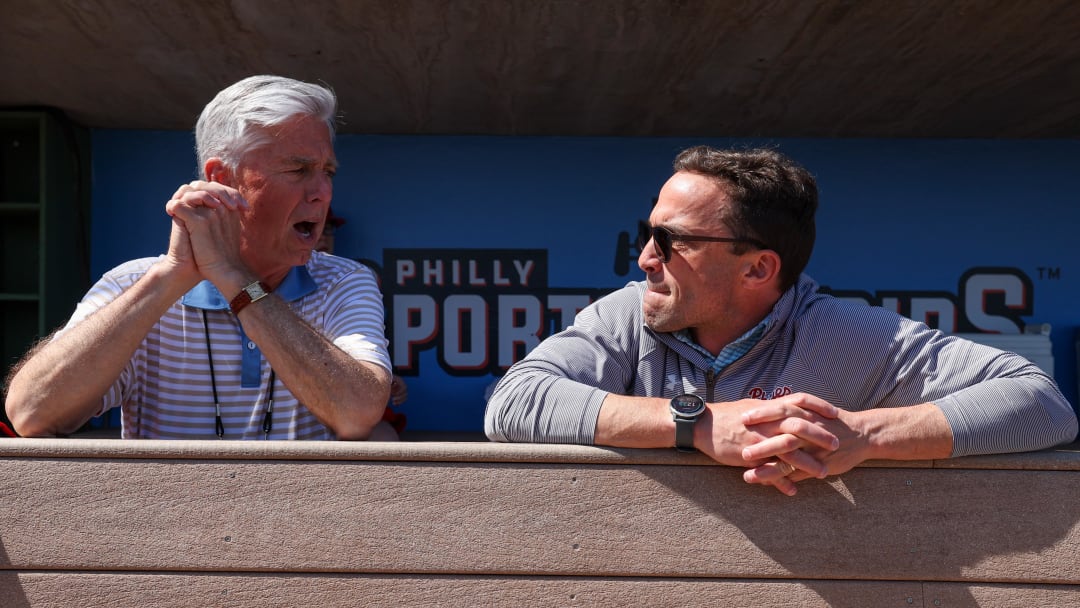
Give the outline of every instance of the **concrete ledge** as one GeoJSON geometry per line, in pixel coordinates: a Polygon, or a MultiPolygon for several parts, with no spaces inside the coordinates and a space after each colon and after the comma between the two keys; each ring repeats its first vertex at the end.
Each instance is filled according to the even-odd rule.
{"type": "Polygon", "coordinates": [[[1077,446],[1045,452],[911,463],[874,462],[824,482],[804,482],[795,498],[742,482],[741,470],[667,450],[622,450],[579,446],[473,443],[220,442],[0,439],[0,606],[316,605],[323,606],[442,604],[455,605],[735,605],[925,606],[1010,605],[1069,606],[1080,603],[1080,451],[1077,446]]]}
{"type": "MultiPolygon", "coordinates": [[[[0,438],[0,458],[188,459],[241,460],[259,459],[274,460],[438,461],[459,462],[652,464],[692,465],[727,468],[702,455],[680,453],[674,450],[628,449],[560,444],[501,443],[472,441],[452,442],[423,441],[417,442],[226,441],[76,439],[56,439],[0,438]]],[[[927,468],[1025,470],[1080,470],[1080,442],[1050,450],[1015,454],[1006,454],[925,461],[868,461],[859,468],[927,468]]]]}

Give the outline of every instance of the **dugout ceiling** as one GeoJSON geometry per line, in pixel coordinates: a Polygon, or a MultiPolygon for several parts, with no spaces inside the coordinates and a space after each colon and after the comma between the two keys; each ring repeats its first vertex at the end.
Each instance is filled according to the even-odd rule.
{"type": "Polygon", "coordinates": [[[159,0],[7,0],[0,5],[0,106],[56,106],[84,125],[101,128],[190,129],[203,105],[222,87],[252,73],[274,73],[329,83],[339,94],[344,133],[608,136],[931,137],[1080,138],[1080,2],[1069,0],[810,1],[630,0],[159,0]]]}

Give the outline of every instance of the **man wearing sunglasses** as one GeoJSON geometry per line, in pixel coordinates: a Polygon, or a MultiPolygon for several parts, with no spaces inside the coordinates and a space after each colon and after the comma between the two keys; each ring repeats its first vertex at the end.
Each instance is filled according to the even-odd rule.
{"type": "Polygon", "coordinates": [[[485,431],[492,440],[595,444],[622,447],[696,449],[724,464],[745,467],[746,482],[768,484],[791,496],[798,481],[843,473],[867,459],[934,459],[973,454],[1035,450],[1071,441],[1077,433],[1077,417],[1050,377],[1020,356],[944,334],[882,308],[848,302],[818,293],[814,281],[802,274],[813,250],[818,196],[815,180],[807,171],[779,153],[767,150],[725,151],[700,146],[680,153],[639,240],[639,264],[646,276],[583,309],[570,328],[547,339],[504,375],[486,406],[485,431]]]}

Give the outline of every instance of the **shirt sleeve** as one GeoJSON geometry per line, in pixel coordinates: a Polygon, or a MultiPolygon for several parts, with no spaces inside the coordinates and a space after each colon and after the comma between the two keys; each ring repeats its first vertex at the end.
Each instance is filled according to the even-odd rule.
{"type": "Polygon", "coordinates": [[[357,264],[356,269],[331,284],[328,288],[324,303],[322,330],[333,343],[357,360],[376,364],[391,372],[392,368],[385,332],[384,310],[381,293],[374,273],[367,267],[357,264]]]}
{"type": "Polygon", "coordinates": [[[596,424],[602,404],[608,393],[628,394],[633,384],[638,349],[635,326],[640,324],[640,301],[634,288],[630,287],[600,299],[580,312],[571,327],[544,340],[523,359],[514,365],[499,382],[487,404],[485,414],[485,434],[494,441],[593,444],[596,424]]]}
{"type": "MultiPolygon", "coordinates": [[[[844,332],[843,348],[821,349],[803,356],[832,364],[814,366],[845,402],[837,405],[854,411],[880,407],[900,407],[932,402],[943,412],[953,433],[953,456],[1038,450],[1073,441],[1077,432],[1077,416],[1052,379],[1033,363],[1019,355],[949,335],[886,310],[855,304],[834,304],[843,326],[859,330],[844,332]]],[[[828,327],[812,316],[806,328],[828,327]]],[[[829,341],[820,336],[812,342],[821,346],[829,341]]]]}

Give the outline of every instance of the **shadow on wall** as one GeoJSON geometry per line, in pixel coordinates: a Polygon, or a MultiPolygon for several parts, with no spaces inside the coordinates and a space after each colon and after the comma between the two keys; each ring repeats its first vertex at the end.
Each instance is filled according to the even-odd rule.
{"type": "MultiPolygon", "coordinates": [[[[1076,580],[1079,575],[1067,543],[1061,543],[1080,518],[1080,481],[1070,471],[1018,471],[864,467],[830,480],[801,482],[797,497],[782,497],[770,487],[752,491],[731,486],[743,483],[740,475],[683,474],[684,470],[661,467],[650,473],[652,478],[693,502],[710,524],[699,551],[687,551],[715,561],[717,552],[708,550],[709,538],[726,535],[745,536],[760,554],[734,556],[734,572],[755,561],[766,570],[761,576],[799,579],[833,606],[849,605],[853,598],[831,583],[858,577],[879,581],[962,582],[946,585],[924,585],[926,606],[945,597],[952,605],[978,605],[966,586],[986,586],[979,581],[1016,581],[1033,584],[1076,580]]],[[[669,557],[685,560],[687,555],[669,557]]]]}
{"type": "Polygon", "coordinates": [[[29,608],[30,604],[22,588],[19,573],[6,569],[12,567],[3,543],[3,529],[0,527],[0,606],[7,608],[29,608]]]}

